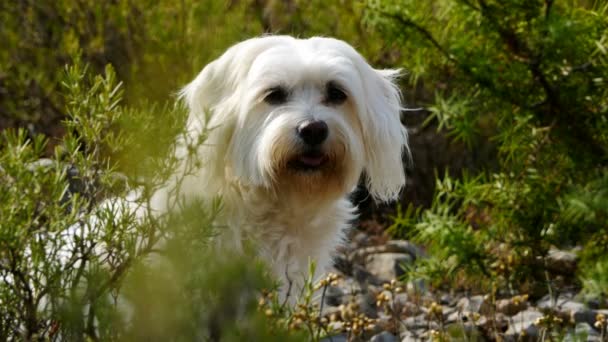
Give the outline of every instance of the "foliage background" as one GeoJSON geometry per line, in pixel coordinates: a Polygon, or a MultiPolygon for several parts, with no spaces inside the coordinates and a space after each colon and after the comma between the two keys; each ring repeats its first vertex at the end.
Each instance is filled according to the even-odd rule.
{"type": "MultiPolygon", "coordinates": [[[[424,243],[433,256],[412,272],[434,279],[434,285],[481,292],[542,294],[545,289],[566,284],[581,287],[590,295],[606,300],[608,285],[608,174],[606,169],[608,146],[608,4],[598,0],[508,0],[435,0],[306,1],[250,0],[237,1],[89,0],[41,1],[19,0],[0,2],[0,128],[3,132],[1,177],[16,181],[2,183],[2,266],[10,259],[15,267],[4,273],[3,306],[13,311],[0,325],[0,336],[50,334],[57,325],[50,318],[62,314],[54,309],[39,317],[27,284],[42,278],[30,277],[17,288],[9,288],[6,274],[42,270],[45,287],[53,284],[47,276],[67,271],[43,263],[31,265],[26,246],[45,252],[33,232],[63,231],[78,219],[65,214],[67,202],[56,202],[70,185],[70,170],[59,167],[31,170],[31,163],[43,156],[76,167],[82,189],[71,189],[70,209],[91,214],[98,199],[127,191],[113,175],[120,170],[130,185],[139,184],[150,190],[162,181],[168,144],[179,132],[184,112],[174,106],[175,92],[231,44],[263,33],[333,36],[350,42],[376,67],[404,68],[402,87],[409,110],[404,113],[404,123],[410,130],[414,163],[407,168],[409,183],[401,199],[401,211],[368,203],[364,191],[354,197],[362,206],[363,216],[390,225],[390,234],[424,243]],[[544,259],[553,248],[576,248],[580,257],[578,273],[566,275],[546,269],[544,259]],[[15,328],[15,322],[29,322],[30,326],[15,328]],[[66,73],[65,65],[80,65],[66,73]],[[44,203],[45,216],[37,203],[44,203]],[[16,216],[15,203],[22,205],[16,216]]],[[[99,337],[75,308],[67,321],[76,322],[63,332],[99,337]]],[[[95,303],[100,309],[94,315],[103,315],[106,303],[77,290],[70,297],[76,308],[95,303]]],[[[136,255],[141,247],[123,246],[117,249],[118,265],[136,255]]],[[[216,332],[208,320],[209,312],[195,312],[190,312],[206,322],[205,337],[216,332]]],[[[236,265],[233,271],[257,284],[265,281],[236,265]]],[[[215,286],[202,279],[188,293],[215,286]]],[[[177,321],[165,331],[190,331],[177,321]]],[[[136,278],[157,275],[133,270],[136,278]]],[[[102,270],[88,277],[113,277],[102,270]]],[[[147,289],[175,295],[175,289],[147,289]]],[[[214,258],[202,254],[202,264],[214,258]]],[[[193,220],[213,221],[211,216],[193,220]]],[[[171,321],[152,317],[152,322],[171,321]]],[[[195,241],[208,241],[201,235],[195,241]]]]}

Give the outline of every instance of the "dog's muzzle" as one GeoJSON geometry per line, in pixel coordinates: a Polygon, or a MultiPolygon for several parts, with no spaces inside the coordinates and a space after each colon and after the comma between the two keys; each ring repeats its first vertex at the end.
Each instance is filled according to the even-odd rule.
{"type": "Polygon", "coordinates": [[[327,139],[329,132],[328,126],[324,121],[318,120],[307,120],[298,125],[296,129],[298,137],[302,140],[304,147],[301,152],[296,155],[289,163],[291,168],[300,171],[315,171],[321,169],[327,162],[329,158],[323,150],[322,145],[327,139]]]}

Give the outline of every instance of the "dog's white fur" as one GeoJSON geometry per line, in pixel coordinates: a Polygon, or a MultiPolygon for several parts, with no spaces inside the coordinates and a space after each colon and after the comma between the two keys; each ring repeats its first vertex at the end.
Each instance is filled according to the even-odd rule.
{"type": "Polygon", "coordinates": [[[325,38],[298,39],[287,36],[268,36],[247,40],[232,47],[219,58],[206,66],[198,76],[182,90],[181,95],[190,110],[188,128],[196,136],[207,129],[209,136],[199,152],[203,166],[197,173],[186,178],[180,191],[188,198],[220,195],[224,205],[221,218],[228,230],[220,241],[238,249],[244,241],[254,241],[261,257],[268,263],[285,290],[287,281],[299,286],[306,275],[310,260],[315,262],[320,273],[331,263],[331,254],[343,239],[343,233],[355,216],[355,209],[346,196],[356,187],[361,174],[365,171],[367,188],[375,199],[383,201],[394,199],[406,182],[401,157],[407,149],[407,134],[400,121],[401,102],[399,89],[394,82],[398,70],[374,70],[351,46],[340,40],[325,38]],[[289,163],[306,149],[295,130],[304,120],[325,120],[329,129],[329,135],[322,148],[327,160],[320,169],[304,171],[292,168],[289,163]],[[326,88],[329,81],[337,83],[347,96],[346,102],[337,105],[326,102],[326,88]],[[278,86],[288,90],[289,96],[285,103],[273,105],[264,100],[268,90],[278,86]]]}

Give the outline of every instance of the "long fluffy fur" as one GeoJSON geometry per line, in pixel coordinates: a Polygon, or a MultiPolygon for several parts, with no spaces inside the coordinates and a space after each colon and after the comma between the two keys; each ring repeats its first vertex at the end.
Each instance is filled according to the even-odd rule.
{"type": "Polygon", "coordinates": [[[255,241],[259,254],[270,266],[276,276],[285,285],[290,281],[297,287],[304,277],[310,261],[314,260],[320,273],[331,263],[331,254],[343,239],[343,233],[355,216],[355,209],[346,197],[356,186],[361,175],[365,171],[367,186],[372,196],[381,202],[394,199],[406,182],[401,157],[407,149],[407,134],[400,122],[401,101],[399,89],[394,82],[398,70],[374,70],[349,44],[330,38],[297,39],[287,36],[269,36],[247,40],[232,47],[219,58],[206,66],[198,76],[181,91],[181,97],[187,104],[190,111],[188,129],[194,136],[209,128],[209,138],[199,152],[204,166],[195,174],[186,179],[181,190],[189,198],[220,195],[223,199],[224,209],[221,219],[229,229],[219,241],[234,248],[249,240],[255,241]],[[302,143],[295,132],[298,124],[307,119],[324,120],[329,128],[329,136],[323,147],[329,159],[325,168],[312,172],[301,172],[290,168],[289,161],[302,152],[302,143]],[[323,90],[329,80],[340,84],[349,97],[344,104],[333,106],[324,103],[323,90]],[[279,85],[291,90],[288,103],[272,106],[264,102],[264,91],[279,85]]]}

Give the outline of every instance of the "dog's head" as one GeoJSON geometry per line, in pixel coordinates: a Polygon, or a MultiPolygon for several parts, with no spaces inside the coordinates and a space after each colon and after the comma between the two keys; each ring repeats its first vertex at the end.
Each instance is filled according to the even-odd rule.
{"type": "Polygon", "coordinates": [[[401,153],[407,150],[407,134],[400,122],[400,93],[393,81],[398,72],[394,70],[375,70],[349,45],[336,39],[326,38],[297,39],[285,36],[268,36],[248,40],[233,46],[218,59],[208,65],[181,93],[190,109],[190,128],[194,130],[209,129],[205,162],[216,166],[212,176],[246,185],[310,195],[332,197],[342,196],[355,187],[362,172],[365,170],[369,191],[376,199],[387,200],[395,197],[405,182],[401,153]]]}

